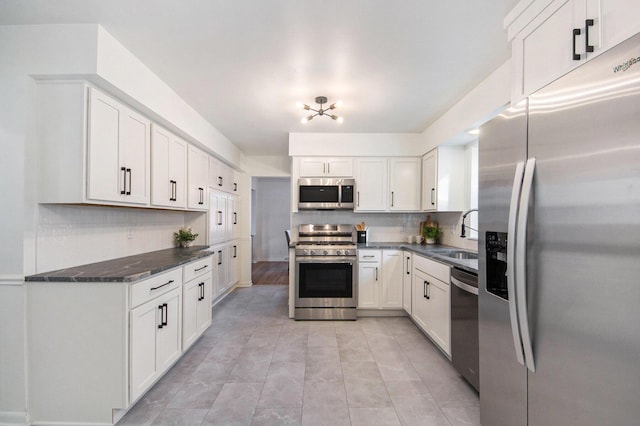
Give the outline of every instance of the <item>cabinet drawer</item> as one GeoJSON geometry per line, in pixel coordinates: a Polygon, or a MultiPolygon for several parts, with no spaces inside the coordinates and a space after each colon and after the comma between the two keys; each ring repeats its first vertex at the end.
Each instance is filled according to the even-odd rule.
{"type": "Polygon", "coordinates": [[[203,259],[189,263],[183,267],[183,281],[187,282],[201,275],[212,272],[213,256],[210,256],[203,259]]]}
{"type": "Polygon", "coordinates": [[[380,262],[381,260],[381,251],[379,250],[368,250],[364,249],[366,250],[358,250],[358,258],[359,262],[380,262]]]}
{"type": "Polygon", "coordinates": [[[413,265],[414,269],[417,269],[434,277],[447,284],[449,284],[450,280],[450,266],[440,263],[419,255],[413,254],[413,265]]]}
{"type": "Polygon", "coordinates": [[[182,268],[176,268],[176,269],[157,275],[143,281],[136,283],[131,286],[131,306],[132,308],[153,299],[174,289],[179,288],[182,284],[182,268]]]}

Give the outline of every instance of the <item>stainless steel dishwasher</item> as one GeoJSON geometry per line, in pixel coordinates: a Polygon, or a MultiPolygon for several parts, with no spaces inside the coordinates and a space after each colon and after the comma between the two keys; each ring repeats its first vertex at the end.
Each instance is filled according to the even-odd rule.
{"type": "Polygon", "coordinates": [[[477,275],[454,267],[451,271],[451,341],[452,363],[457,370],[475,389],[479,391],[479,348],[478,325],[478,280],[477,275]]]}

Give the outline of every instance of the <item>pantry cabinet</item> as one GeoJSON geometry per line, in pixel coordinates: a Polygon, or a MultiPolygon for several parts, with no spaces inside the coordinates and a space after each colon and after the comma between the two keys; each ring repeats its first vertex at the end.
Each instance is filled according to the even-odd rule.
{"type": "Polygon", "coordinates": [[[412,290],[412,309],[411,316],[419,326],[441,349],[444,353],[450,356],[450,289],[449,285],[450,275],[450,267],[418,255],[414,254],[413,259],[412,290]]]}
{"type": "Polygon", "coordinates": [[[355,211],[386,211],[388,208],[387,204],[388,184],[388,166],[386,158],[372,157],[368,158],[358,158],[355,160],[356,180],[356,190],[355,211]]]}
{"type": "Polygon", "coordinates": [[[209,155],[193,146],[189,146],[188,153],[188,208],[196,210],[204,210],[208,209],[209,198],[208,197],[209,163],[209,155]]]}
{"type": "Polygon", "coordinates": [[[466,163],[465,148],[461,146],[441,146],[427,153],[422,160],[422,211],[462,211],[466,209],[466,195],[468,190],[466,182],[466,163]]]}
{"type": "Polygon", "coordinates": [[[151,139],[151,204],[157,206],[180,208],[186,208],[187,168],[187,143],[158,125],[153,124],[151,139]]]}
{"type": "Polygon", "coordinates": [[[573,69],[640,31],[640,2],[633,0],[539,0],[533,2],[523,14],[514,18],[506,17],[512,39],[512,104],[515,104],[525,97],[573,69]]]}
{"type": "Polygon", "coordinates": [[[300,164],[299,177],[353,177],[353,159],[346,157],[336,157],[332,158],[322,157],[304,157],[300,159],[300,164]]]}
{"type": "Polygon", "coordinates": [[[223,192],[234,194],[239,193],[238,180],[238,174],[230,167],[213,157],[209,157],[209,186],[223,192]]]}
{"type": "Polygon", "coordinates": [[[391,158],[389,161],[389,211],[420,211],[421,169],[421,159],[412,157],[401,157],[399,158],[391,158]]]}

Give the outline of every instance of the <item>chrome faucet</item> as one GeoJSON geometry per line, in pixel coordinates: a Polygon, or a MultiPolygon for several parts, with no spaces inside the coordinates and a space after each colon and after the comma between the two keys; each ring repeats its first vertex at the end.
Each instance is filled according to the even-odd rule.
{"type": "MultiPolygon", "coordinates": [[[[462,216],[461,233],[460,237],[463,238],[467,237],[466,236],[465,232],[466,228],[464,221],[467,216],[468,215],[473,212],[478,212],[478,209],[471,209],[465,212],[464,212],[462,216]]],[[[469,229],[470,229],[477,232],[477,229],[476,229],[469,227],[469,229]]]]}

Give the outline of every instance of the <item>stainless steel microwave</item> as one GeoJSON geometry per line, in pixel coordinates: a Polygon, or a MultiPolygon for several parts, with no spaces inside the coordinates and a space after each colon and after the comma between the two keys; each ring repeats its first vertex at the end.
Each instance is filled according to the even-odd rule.
{"type": "Polygon", "coordinates": [[[355,179],[335,178],[300,178],[298,181],[298,210],[354,210],[355,184],[355,179]]]}

